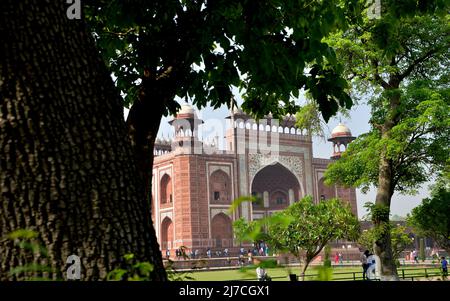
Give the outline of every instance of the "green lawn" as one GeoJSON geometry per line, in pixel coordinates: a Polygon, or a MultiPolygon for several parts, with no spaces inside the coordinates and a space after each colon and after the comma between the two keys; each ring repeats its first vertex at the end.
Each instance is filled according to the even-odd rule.
{"type": "MultiPolygon", "coordinates": [[[[195,280],[202,281],[216,281],[239,280],[256,280],[256,273],[255,269],[249,269],[244,272],[239,270],[227,270],[215,271],[195,272],[190,274],[195,280]]],[[[283,268],[271,268],[266,270],[269,276],[272,277],[273,281],[288,281],[289,279],[287,269],[283,268]]],[[[341,268],[334,268],[333,271],[334,273],[347,272],[360,272],[363,270],[360,268],[345,267],[341,268]]],[[[317,274],[317,270],[313,267],[307,269],[306,275],[312,275],[317,274]]],[[[300,267],[291,267],[291,273],[299,275],[300,273],[300,267]]],[[[352,277],[352,275],[338,275],[334,275],[333,279],[347,277],[352,277]]],[[[312,280],[312,277],[308,277],[308,279],[312,280]]]]}
{"type": "MultiPolygon", "coordinates": [[[[241,280],[256,280],[256,273],[255,269],[249,269],[245,272],[238,270],[228,270],[212,271],[196,272],[190,273],[191,277],[198,281],[218,281],[241,280]]],[[[333,280],[337,280],[345,278],[353,278],[353,273],[355,273],[356,277],[362,277],[362,268],[356,267],[333,267],[333,280]],[[342,273],[350,273],[348,274],[340,274],[342,273]]],[[[266,270],[268,274],[272,279],[274,281],[289,281],[288,273],[285,268],[272,268],[266,270]]],[[[425,271],[422,267],[421,270],[411,270],[414,268],[404,268],[405,277],[411,276],[418,277],[425,277],[425,271]]],[[[318,273],[315,267],[309,267],[305,275],[314,275],[318,273]]],[[[299,267],[291,267],[291,273],[299,275],[300,271],[299,267]]],[[[439,268],[427,268],[427,273],[434,273],[439,272],[439,268]]],[[[307,277],[306,280],[316,280],[315,277],[307,277]]],[[[402,271],[399,269],[399,276],[402,277],[402,271]]]]}

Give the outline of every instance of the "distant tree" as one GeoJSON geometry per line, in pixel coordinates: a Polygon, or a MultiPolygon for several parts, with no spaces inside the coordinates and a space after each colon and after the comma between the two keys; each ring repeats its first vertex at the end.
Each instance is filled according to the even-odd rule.
{"type": "Polygon", "coordinates": [[[450,254],[450,189],[440,186],[438,186],[433,190],[430,198],[423,199],[421,204],[413,209],[411,213],[407,218],[407,222],[420,236],[432,238],[440,247],[444,249],[450,254]]]}
{"type": "Polygon", "coordinates": [[[311,262],[332,239],[356,239],[359,234],[359,223],[356,217],[352,213],[348,204],[344,205],[339,199],[333,199],[319,202],[318,204],[314,204],[312,197],[308,196],[293,204],[286,209],[273,215],[272,220],[267,220],[267,235],[266,239],[272,248],[282,252],[288,252],[298,258],[301,264],[301,276],[304,281],[305,274],[306,270],[311,262]]]}
{"type": "Polygon", "coordinates": [[[407,218],[402,216],[395,214],[389,219],[392,221],[405,221],[406,219],[407,218]]]}
{"type": "MultiPolygon", "coordinates": [[[[372,109],[370,122],[371,130],[354,141],[340,159],[330,166],[325,175],[328,184],[334,183],[351,186],[356,186],[366,190],[372,185],[377,187],[376,204],[387,208],[387,214],[382,215],[383,219],[378,219],[374,226],[382,228],[383,224],[388,224],[392,196],[395,191],[403,193],[413,193],[418,186],[428,180],[430,176],[443,170],[448,163],[450,128],[450,113],[448,109],[450,102],[448,82],[450,66],[448,1],[436,1],[434,7],[432,1],[383,1],[381,7],[381,16],[377,19],[365,19],[363,25],[358,24],[345,31],[330,38],[329,43],[335,47],[338,59],[344,61],[346,78],[351,81],[356,94],[370,95],[369,105],[372,109]]],[[[398,278],[391,251],[390,232],[386,231],[375,243],[374,250],[381,260],[381,278],[385,280],[398,278]]]]}

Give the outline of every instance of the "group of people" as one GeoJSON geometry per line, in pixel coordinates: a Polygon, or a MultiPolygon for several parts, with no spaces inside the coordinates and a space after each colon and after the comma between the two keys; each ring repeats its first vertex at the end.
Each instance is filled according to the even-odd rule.
{"type": "Polygon", "coordinates": [[[367,273],[370,267],[371,266],[375,264],[375,258],[373,254],[368,250],[365,250],[363,254],[361,256],[361,260],[363,271],[363,280],[370,279],[371,279],[371,277],[370,275],[369,277],[367,273]]]}
{"type": "Polygon", "coordinates": [[[335,263],[337,266],[338,262],[341,266],[343,263],[343,257],[342,253],[336,253],[335,256],[335,263]]]}
{"type": "MultiPolygon", "coordinates": [[[[186,254],[186,249],[182,248],[180,248],[175,251],[175,255],[177,260],[190,258],[191,259],[197,259],[201,257],[198,249],[189,251],[189,255],[186,254]]],[[[216,250],[215,252],[215,256],[218,257],[229,257],[229,250],[230,249],[226,248],[222,251],[220,250],[216,250]]],[[[211,258],[213,257],[213,253],[211,249],[209,248],[208,247],[205,254],[207,258],[211,258]]],[[[169,249],[166,249],[165,254],[166,259],[170,258],[171,254],[169,249]]]]}
{"type": "MultiPolygon", "coordinates": [[[[218,257],[227,257],[229,256],[229,252],[228,248],[225,248],[223,251],[223,252],[220,250],[216,250],[215,252],[215,256],[218,257]]],[[[206,252],[206,256],[209,258],[212,258],[212,254],[213,254],[210,248],[208,248],[206,252]]]]}
{"type": "MultiPolygon", "coordinates": [[[[175,251],[175,255],[177,260],[183,259],[187,259],[189,258],[194,259],[199,258],[199,251],[198,249],[194,250],[196,251],[192,250],[189,252],[189,257],[186,253],[186,249],[182,248],[180,248],[175,251]]],[[[170,259],[170,256],[171,254],[169,249],[166,249],[165,255],[166,259],[170,259]]]]}
{"type": "Polygon", "coordinates": [[[414,263],[419,263],[418,256],[418,254],[416,250],[414,248],[414,250],[410,252],[409,257],[410,260],[416,262],[414,263]]]}
{"type": "Polygon", "coordinates": [[[240,250],[239,254],[242,255],[243,255],[246,253],[252,256],[269,256],[269,248],[267,244],[265,243],[260,243],[254,245],[253,249],[249,249],[248,248],[247,253],[244,248],[241,247],[240,250]]]}
{"type": "MultiPolygon", "coordinates": [[[[241,246],[239,253],[239,258],[243,258],[246,254],[250,264],[253,256],[269,256],[269,248],[267,244],[263,242],[255,243],[254,248],[246,250],[241,246]]],[[[184,259],[197,259],[201,257],[200,253],[198,249],[189,251],[187,256],[187,248],[180,248],[175,251],[175,256],[177,260],[184,259]]],[[[225,248],[223,251],[221,250],[212,251],[211,248],[207,248],[207,249],[205,254],[207,258],[220,257],[230,257],[231,255],[228,248],[225,248]]],[[[166,249],[165,254],[166,259],[169,259],[171,255],[170,249],[166,249]]]]}

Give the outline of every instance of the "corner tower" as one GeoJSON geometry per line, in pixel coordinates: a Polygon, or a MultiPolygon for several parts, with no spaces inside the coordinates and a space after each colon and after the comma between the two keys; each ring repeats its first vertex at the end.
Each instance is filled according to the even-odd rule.
{"type": "Polygon", "coordinates": [[[339,125],[335,127],[332,131],[331,136],[332,137],[327,140],[333,143],[333,153],[331,157],[331,159],[339,159],[344,151],[346,150],[349,143],[356,139],[356,137],[353,137],[351,132],[349,128],[340,122],[339,125]]]}

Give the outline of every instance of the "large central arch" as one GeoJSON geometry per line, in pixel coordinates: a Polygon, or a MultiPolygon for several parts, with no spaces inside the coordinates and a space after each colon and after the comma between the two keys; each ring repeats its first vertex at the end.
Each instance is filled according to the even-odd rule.
{"type": "Polygon", "coordinates": [[[274,163],[276,164],[267,165],[258,172],[253,179],[251,186],[251,191],[253,195],[257,195],[262,199],[263,203],[261,204],[252,204],[254,211],[263,211],[281,210],[287,207],[291,203],[300,199],[301,195],[300,190],[300,184],[295,175],[280,163],[274,163]]]}

